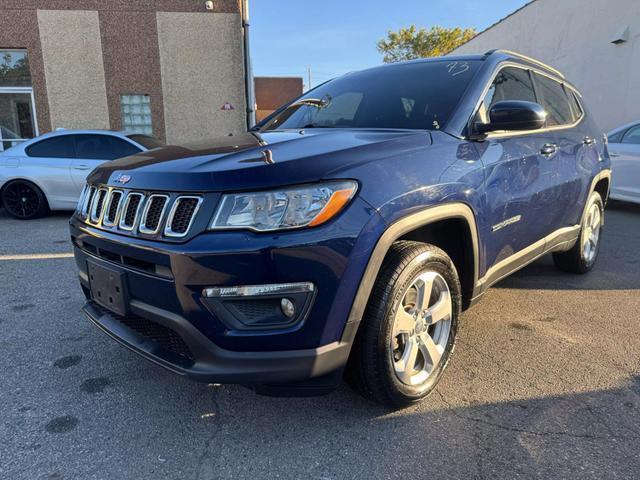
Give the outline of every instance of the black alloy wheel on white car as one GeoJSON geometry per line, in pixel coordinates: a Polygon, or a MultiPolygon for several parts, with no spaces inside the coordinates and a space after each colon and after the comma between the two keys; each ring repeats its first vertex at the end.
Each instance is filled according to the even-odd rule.
{"type": "Polygon", "coordinates": [[[24,180],[15,180],[10,182],[2,189],[1,196],[2,204],[10,215],[18,219],[25,220],[37,218],[45,215],[48,211],[48,206],[46,198],[41,189],[31,182],[24,180]]]}

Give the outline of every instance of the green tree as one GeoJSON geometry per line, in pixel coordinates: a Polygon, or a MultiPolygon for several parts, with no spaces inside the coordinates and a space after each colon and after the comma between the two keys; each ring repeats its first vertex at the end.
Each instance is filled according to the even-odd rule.
{"type": "Polygon", "coordinates": [[[428,30],[411,25],[410,27],[402,28],[396,32],[388,31],[386,39],[381,39],[377,45],[378,51],[384,55],[384,62],[389,63],[426,57],[433,57],[445,55],[472,38],[476,35],[476,30],[472,28],[463,29],[459,27],[449,28],[435,26],[428,30]]]}

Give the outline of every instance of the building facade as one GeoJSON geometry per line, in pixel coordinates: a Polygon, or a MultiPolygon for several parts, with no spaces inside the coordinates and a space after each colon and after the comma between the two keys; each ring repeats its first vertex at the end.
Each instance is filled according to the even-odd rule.
{"type": "Polygon", "coordinates": [[[497,48],[512,50],[531,56],[559,69],[579,88],[600,127],[606,131],[625,123],[640,118],[640,0],[534,0],[482,32],[451,54],[480,53],[497,48]]]}
{"type": "Polygon", "coordinates": [[[260,121],[277,109],[281,106],[302,95],[303,91],[303,80],[299,77],[254,77],[255,86],[256,108],[256,121],[260,121]]]}
{"type": "Polygon", "coordinates": [[[123,129],[151,134],[171,144],[246,131],[246,94],[241,3],[237,0],[218,0],[209,2],[190,0],[0,0],[0,149],[57,128],[78,129],[123,129]]]}

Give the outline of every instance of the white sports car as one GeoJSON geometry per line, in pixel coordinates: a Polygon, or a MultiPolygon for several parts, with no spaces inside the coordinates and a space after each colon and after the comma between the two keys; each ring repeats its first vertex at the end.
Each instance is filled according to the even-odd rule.
{"type": "Polygon", "coordinates": [[[610,198],[618,200],[640,203],[640,120],[619,127],[608,134],[609,143],[608,147],[611,159],[612,167],[612,183],[610,193],[610,198]]]}
{"type": "Polygon", "coordinates": [[[73,210],[76,206],[88,174],[101,163],[162,146],[160,141],[148,135],[101,130],[60,130],[40,136],[20,144],[0,153],[0,203],[10,215],[20,219],[31,219],[44,215],[51,210],[73,210]]]}

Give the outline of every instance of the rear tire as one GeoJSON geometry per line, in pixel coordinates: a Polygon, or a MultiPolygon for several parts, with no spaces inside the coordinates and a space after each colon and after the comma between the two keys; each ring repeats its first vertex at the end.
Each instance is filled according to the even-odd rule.
{"type": "Polygon", "coordinates": [[[2,204],[8,213],[15,218],[23,220],[38,218],[47,214],[49,210],[47,201],[45,196],[41,189],[31,182],[24,180],[13,180],[3,187],[1,196],[2,204]]]}
{"type": "Polygon", "coordinates": [[[553,253],[553,260],[556,267],[561,270],[569,273],[582,274],[589,272],[595,265],[599,251],[602,227],[604,216],[604,208],[602,198],[598,192],[592,192],[587,202],[586,213],[582,222],[579,238],[571,249],[565,252],[557,252],[553,253]]]}
{"type": "Polygon", "coordinates": [[[450,359],[454,348],[459,316],[461,308],[461,291],[457,272],[451,260],[443,250],[431,245],[410,241],[400,241],[393,244],[383,263],[356,337],[345,376],[348,382],[358,391],[379,403],[402,407],[420,401],[434,389],[450,359]]]}

